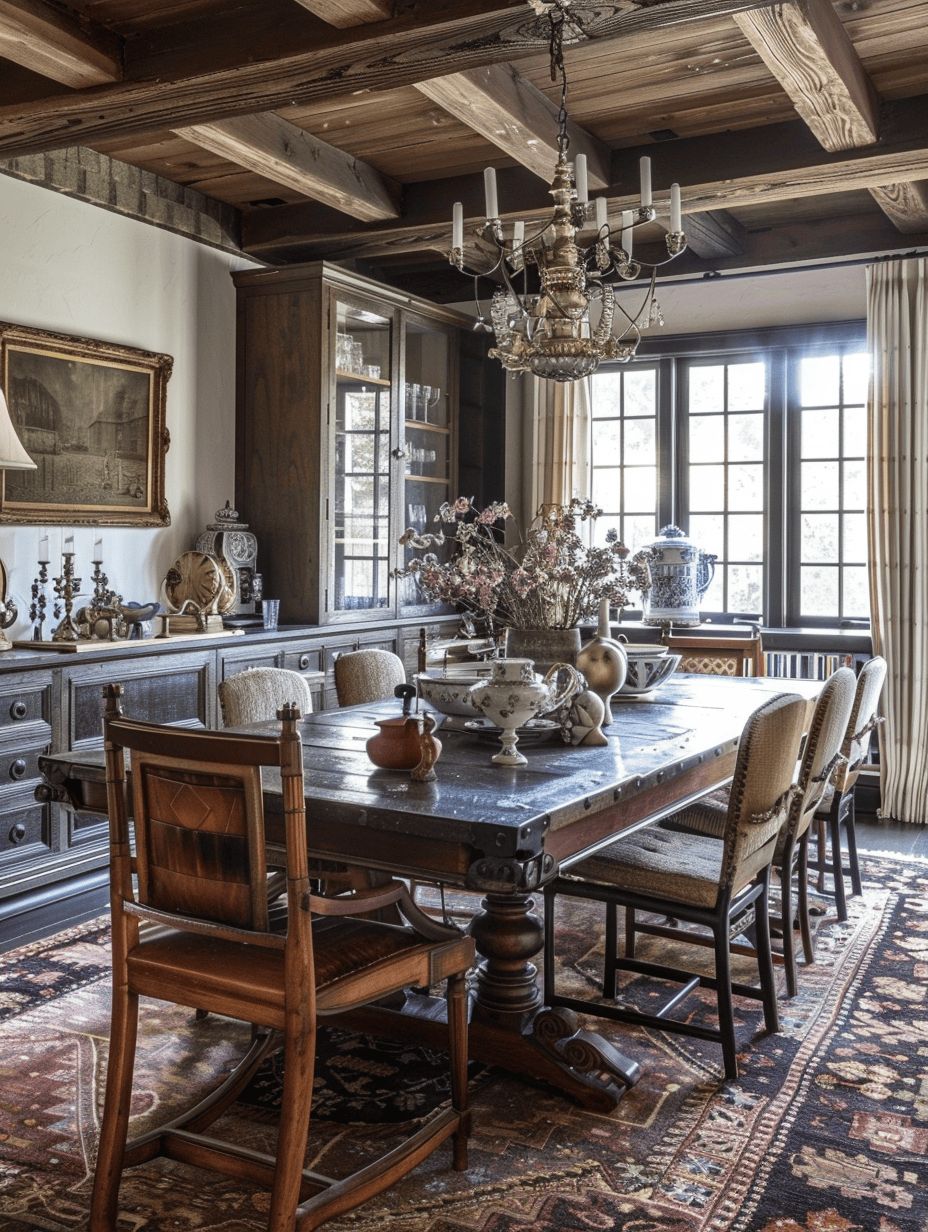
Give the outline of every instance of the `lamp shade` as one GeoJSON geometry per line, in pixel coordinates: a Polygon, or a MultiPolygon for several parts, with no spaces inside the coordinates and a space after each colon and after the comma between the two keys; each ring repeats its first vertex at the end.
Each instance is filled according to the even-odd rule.
{"type": "Polygon", "coordinates": [[[25,450],[17,435],[11,419],[6,401],[2,390],[0,390],[0,469],[36,469],[36,464],[25,450]]]}

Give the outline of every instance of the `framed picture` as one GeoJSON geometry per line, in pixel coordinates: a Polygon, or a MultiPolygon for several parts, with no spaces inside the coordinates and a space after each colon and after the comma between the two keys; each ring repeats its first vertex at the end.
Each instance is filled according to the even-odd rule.
{"type": "Polygon", "coordinates": [[[165,424],[167,383],[173,367],[172,356],[0,322],[0,381],[17,435],[36,465],[36,470],[0,471],[0,523],[62,525],[164,526],[171,523],[165,497],[165,460],[170,438],[165,424]]]}

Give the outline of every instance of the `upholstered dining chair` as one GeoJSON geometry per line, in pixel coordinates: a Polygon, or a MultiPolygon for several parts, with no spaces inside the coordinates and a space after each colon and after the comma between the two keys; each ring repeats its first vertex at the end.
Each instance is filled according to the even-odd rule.
{"type": "Polygon", "coordinates": [[[219,706],[224,727],[237,727],[250,723],[274,720],[281,706],[292,702],[303,714],[312,713],[312,697],[306,680],[297,672],[287,669],[272,667],[258,667],[239,672],[222,681],[218,689],[219,706]]]}
{"type": "Polygon", "coordinates": [[[722,842],[704,835],[675,832],[653,825],[617,841],[559,874],[545,888],[545,939],[544,962],[545,1003],[656,1029],[720,1042],[726,1077],[735,1078],[738,1073],[733,994],[761,1000],[766,1030],[778,1031],[777,997],[769,934],[768,901],[771,860],[796,790],[791,784],[808,711],[805,699],[795,694],[777,694],[758,708],[746,723],[740,740],[722,842]],[[606,905],[606,940],[601,1001],[558,995],[555,986],[555,904],[559,895],[601,902],[606,905]],[[710,930],[713,940],[715,974],[709,975],[635,957],[637,912],[675,919],[710,930]],[[628,972],[682,984],[665,1005],[653,1013],[616,1004],[617,973],[628,972]],[[732,980],[729,938],[745,926],[756,915],[756,955],[760,987],[732,980]],[[674,1008],[700,984],[716,992],[718,1026],[668,1017],[674,1008]],[[618,955],[617,908],[626,908],[625,954],[618,955]]]}
{"type": "Polygon", "coordinates": [[[757,677],[766,674],[761,634],[759,627],[753,626],[749,637],[705,637],[675,634],[670,630],[665,630],[661,639],[673,654],[681,654],[681,661],[676,668],[677,672],[727,676],[757,677]]]}
{"type": "Polygon", "coordinates": [[[467,1035],[464,977],[474,958],[474,941],[418,912],[401,882],[329,899],[311,893],[308,879],[302,753],[296,706],[282,707],[280,735],[242,735],[175,728],[123,719],[119,706],[121,685],[108,685],[104,730],[110,827],[113,988],[111,1031],[104,1109],[91,1207],[90,1232],[115,1232],[120,1180],[124,1169],[162,1155],[270,1187],[268,1229],[304,1232],[380,1193],[451,1136],[455,1168],[467,1165],[467,1035]],[[398,1148],[337,1182],[304,1169],[314,1072],[315,1039],[318,1019],[387,997],[410,985],[432,985],[446,979],[452,1098],[398,1148]],[[140,996],[205,1010],[253,1024],[253,1043],[237,1069],[197,1106],[127,1143],[140,996]],[[265,1056],[282,1045],[284,1056],[280,1125],[275,1156],[211,1136],[207,1130],[237,1096],[265,1056]],[[280,772],[285,832],[288,908],[278,934],[268,913],[262,770],[280,772]],[[124,751],[129,750],[136,857],[131,857],[124,751]],[[367,917],[383,907],[398,912],[402,923],[381,923],[367,917]]]}
{"type": "Polygon", "coordinates": [[[339,706],[347,706],[392,698],[396,686],[406,682],[406,673],[402,660],[393,652],[377,648],[368,648],[339,654],[335,661],[334,669],[336,690],[339,706]]]}
{"type": "MultiPolygon", "coordinates": [[[[815,961],[808,897],[808,845],[813,819],[825,793],[844,761],[840,751],[854,699],[856,683],[850,668],[840,668],[828,679],[816,703],[802,750],[795,794],[776,845],[772,863],[779,876],[781,904],[779,922],[783,940],[783,961],[789,998],[798,994],[798,982],[792,920],[798,920],[805,964],[815,961]],[[794,871],[797,879],[797,908],[794,916],[792,893],[794,871]]],[[[707,835],[720,839],[724,836],[728,807],[728,790],[723,790],[672,815],[660,823],[663,828],[707,835]]],[[[666,937],[673,930],[661,927],[653,930],[666,937]]],[[[737,943],[732,945],[733,952],[746,952],[743,946],[737,943]]],[[[640,931],[651,931],[646,925],[640,931]]]]}
{"type": "Polygon", "coordinates": [[[819,874],[818,892],[834,896],[838,921],[847,920],[847,896],[844,882],[845,874],[850,877],[852,895],[862,894],[862,885],[856,841],[854,789],[862,767],[868,756],[872,732],[881,721],[876,712],[887,672],[887,661],[879,655],[866,662],[858,675],[856,691],[841,750],[845,762],[838,767],[833,781],[826,789],[815,817],[817,852],[813,867],[819,874]],[[848,857],[846,873],[843,858],[841,834],[843,828],[847,841],[848,857]],[[832,875],[832,890],[827,889],[823,876],[829,871],[832,875]]]}

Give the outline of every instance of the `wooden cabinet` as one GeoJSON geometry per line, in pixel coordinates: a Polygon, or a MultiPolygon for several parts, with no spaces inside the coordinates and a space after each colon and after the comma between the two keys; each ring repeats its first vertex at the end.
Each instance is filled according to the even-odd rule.
{"type": "MultiPolygon", "coordinates": [[[[412,298],[325,263],[234,274],[238,295],[237,458],[236,501],[260,541],[265,594],[281,600],[281,620],[332,624],[419,618],[441,610],[425,600],[412,581],[393,576],[411,553],[398,542],[405,528],[435,529],[434,516],[442,503],[459,495],[459,403],[465,395],[468,408],[468,460],[476,454],[503,458],[503,399],[501,371],[475,374],[471,323],[460,314],[412,298]],[[462,390],[460,358],[467,334],[468,389],[462,390]]],[[[502,499],[501,474],[492,473],[497,486],[490,499],[502,499]]],[[[468,495],[482,495],[470,484],[468,495]]]]}
{"type": "Polygon", "coordinates": [[[128,716],[192,727],[219,727],[217,684],[224,679],[255,666],[285,667],[303,674],[309,684],[315,710],[337,706],[333,664],[338,653],[374,645],[400,653],[410,678],[416,670],[420,629],[426,624],[431,636],[450,636],[458,622],[429,619],[407,624],[395,621],[383,625],[295,626],[268,633],[261,629],[217,639],[110,643],[74,654],[16,650],[0,655],[0,951],[34,940],[107,910],[108,827],[100,814],[74,810],[61,787],[44,779],[39,761],[46,752],[84,754],[102,747],[103,686],[118,680],[124,687],[123,711],[128,716]]]}

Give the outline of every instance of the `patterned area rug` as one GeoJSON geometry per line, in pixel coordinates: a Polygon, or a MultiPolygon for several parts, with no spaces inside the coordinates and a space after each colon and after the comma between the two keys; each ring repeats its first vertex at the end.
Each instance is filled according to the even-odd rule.
{"type": "MultiPolygon", "coordinates": [[[[928,863],[882,857],[865,860],[865,897],[851,900],[851,919],[843,926],[826,917],[818,932],[815,966],[800,969],[800,995],[781,1004],[781,1033],[762,1037],[756,1003],[739,1001],[742,1077],[735,1083],[722,1079],[717,1047],[699,1041],[591,1020],[591,1024],[642,1064],[643,1078],[608,1116],[586,1112],[548,1088],[487,1067],[472,1080],[474,1126],[469,1172],[453,1174],[441,1150],[395,1189],[327,1226],[373,1232],[928,1232],[928,863]]],[[[107,930],[89,925],[0,958],[0,1230],[70,1232],[86,1227],[108,1025],[107,930]]],[[[324,1173],[352,1170],[367,1150],[389,1147],[403,1118],[416,1119],[446,1095],[440,1056],[332,1031],[321,1053],[307,1163],[324,1173]]],[[[249,1030],[212,1016],[198,1023],[186,1012],[147,1002],[133,1111],[137,1130],[209,1087],[245,1046],[249,1030]]],[[[127,1173],[121,1192],[119,1229],[129,1232],[255,1232],[265,1226],[265,1193],[162,1160],[127,1173]]],[[[598,919],[586,905],[559,917],[561,980],[590,994],[602,941],[598,919]]],[[[243,1143],[272,1143],[273,1070],[216,1126],[243,1143]]],[[[651,989],[636,984],[626,995],[649,997],[651,989]]],[[[696,999],[692,1014],[707,1012],[696,999]]]]}

